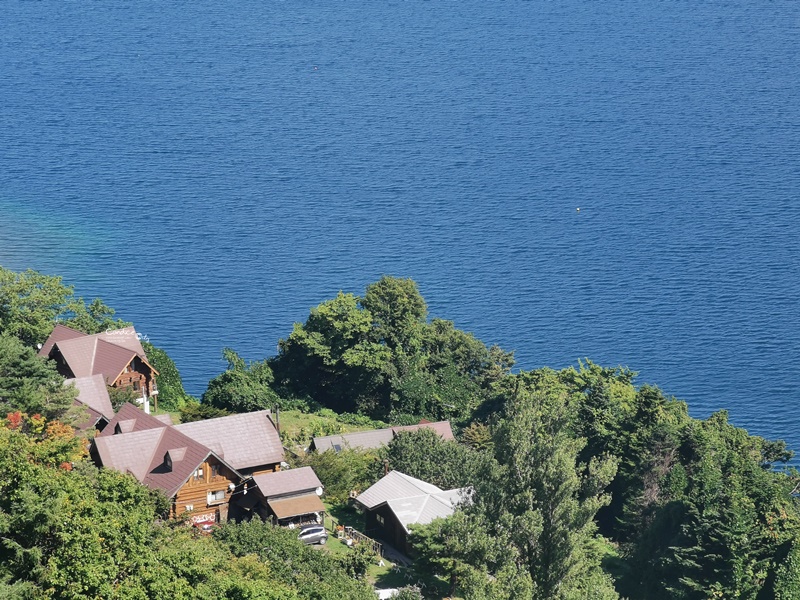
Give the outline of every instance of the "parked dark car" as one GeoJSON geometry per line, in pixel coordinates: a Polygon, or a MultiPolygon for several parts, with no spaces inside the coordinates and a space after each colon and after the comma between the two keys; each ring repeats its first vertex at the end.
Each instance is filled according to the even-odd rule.
{"type": "Polygon", "coordinates": [[[325,529],[322,525],[310,525],[302,527],[298,536],[299,540],[306,544],[325,544],[328,538],[328,535],[325,529]]]}

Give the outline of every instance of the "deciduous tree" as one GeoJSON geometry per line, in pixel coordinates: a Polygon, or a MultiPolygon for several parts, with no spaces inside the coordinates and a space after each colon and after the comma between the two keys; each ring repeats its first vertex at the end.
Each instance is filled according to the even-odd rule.
{"type": "Polygon", "coordinates": [[[246,412],[274,408],[280,399],[271,387],[274,379],[272,370],[266,361],[255,361],[248,364],[233,350],[226,347],[223,351],[223,356],[229,364],[227,370],[210,381],[202,399],[203,403],[221,409],[232,412],[246,412]]]}
{"type": "Polygon", "coordinates": [[[19,273],[0,267],[0,334],[4,333],[18,338],[25,344],[32,347],[45,341],[57,321],[89,334],[97,333],[110,328],[115,329],[129,324],[113,318],[115,311],[96,298],[87,306],[82,298],[75,298],[72,286],[63,285],[61,277],[46,275],[30,269],[19,273]]]}

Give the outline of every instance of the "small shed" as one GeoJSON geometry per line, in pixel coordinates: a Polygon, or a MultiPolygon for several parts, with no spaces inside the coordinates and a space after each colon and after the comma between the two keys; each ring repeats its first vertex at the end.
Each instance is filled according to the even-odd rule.
{"type": "Polygon", "coordinates": [[[322,522],[325,508],[320,498],[323,492],[323,487],[317,476],[310,466],[301,468],[257,475],[253,477],[259,502],[255,504],[253,510],[263,518],[276,520],[279,525],[295,525],[322,522]]]}
{"type": "Polygon", "coordinates": [[[468,501],[472,488],[460,488],[448,490],[442,490],[436,486],[396,471],[391,471],[356,498],[356,503],[364,508],[366,517],[366,532],[368,536],[379,537],[407,555],[410,551],[407,539],[410,526],[414,524],[427,524],[437,518],[445,518],[453,514],[460,503],[468,501]]]}

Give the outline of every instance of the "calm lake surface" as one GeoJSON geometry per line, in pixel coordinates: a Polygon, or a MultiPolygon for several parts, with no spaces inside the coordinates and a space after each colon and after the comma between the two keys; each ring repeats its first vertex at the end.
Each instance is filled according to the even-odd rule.
{"type": "Polygon", "coordinates": [[[84,297],[101,297],[175,359],[190,393],[201,394],[207,381],[224,368],[220,350],[229,345],[251,360],[269,356],[312,307],[342,290],[358,293],[384,273],[416,279],[433,316],[448,318],[485,341],[515,350],[519,368],[565,367],[586,356],[604,365],[628,365],[645,381],[685,400],[698,418],[727,407],[732,421],[758,435],[783,438],[799,451],[800,327],[800,4],[793,0],[767,2],[643,0],[582,1],[212,2],[3,1],[0,13],[0,265],[62,275],[84,297]]]}

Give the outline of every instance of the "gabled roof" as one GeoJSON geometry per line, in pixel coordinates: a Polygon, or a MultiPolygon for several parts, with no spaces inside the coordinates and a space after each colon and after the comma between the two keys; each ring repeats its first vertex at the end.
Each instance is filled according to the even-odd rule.
{"type": "Polygon", "coordinates": [[[61,324],[56,324],[54,329],[41,348],[38,353],[41,356],[48,356],[53,345],[57,342],[75,338],[84,337],[88,335],[86,334],[61,324]]]}
{"type": "Polygon", "coordinates": [[[52,356],[54,352],[60,353],[68,367],[76,378],[86,377],[97,374],[102,374],[109,385],[113,384],[133,358],[138,357],[157,374],[156,370],[149,363],[134,328],[130,327],[117,330],[111,330],[92,335],[88,335],[58,323],[38,354],[42,356],[52,356]]]}
{"type": "Polygon", "coordinates": [[[268,410],[249,412],[182,424],[174,426],[178,430],[215,451],[237,469],[247,469],[281,462],[284,457],[283,447],[268,410]]]}
{"type": "Polygon", "coordinates": [[[118,436],[96,437],[93,441],[102,465],[102,466],[124,472],[132,473],[141,483],[145,479],[152,463],[158,445],[164,433],[161,429],[151,429],[118,436]]]}
{"type": "Polygon", "coordinates": [[[366,508],[371,509],[390,500],[443,492],[436,486],[404,474],[398,471],[391,471],[355,499],[366,508]]]}
{"type": "Polygon", "coordinates": [[[133,474],[140,482],[154,489],[163,490],[169,498],[174,496],[194,472],[209,456],[213,456],[239,476],[233,467],[208,448],[171,427],[162,425],[158,428],[145,429],[121,435],[99,436],[94,439],[93,443],[102,466],[133,474]]]}
{"type": "Polygon", "coordinates": [[[88,407],[92,416],[96,415],[101,415],[109,420],[114,418],[114,411],[108,393],[107,387],[104,379],[101,374],[86,377],[69,379],[65,380],[65,385],[74,385],[78,390],[78,395],[77,400],[88,407]]]}
{"type": "Polygon", "coordinates": [[[416,425],[395,427],[383,429],[365,431],[348,434],[317,437],[313,438],[313,446],[319,453],[332,449],[337,452],[344,448],[363,449],[378,448],[383,445],[388,445],[398,433],[408,431],[415,431],[422,428],[434,429],[444,440],[454,440],[451,426],[449,421],[441,421],[436,423],[424,422],[416,425]]]}
{"type": "Polygon", "coordinates": [[[323,487],[316,474],[311,467],[303,467],[299,468],[257,475],[252,478],[265,498],[272,499],[278,497],[306,493],[323,487]]]}
{"type": "Polygon", "coordinates": [[[412,524],[426,524],[437,518],[442,518],[452,515],[460,501],[468,497],[468,488],[456,489],[444,491],[436,486],[396,471],[390,471],[388,474],[356,498],[356,502],[370,510],[386,504],[405,530],[412,524]]]}
{"type": "Polygon", "coordinates": [[[106,437],[121,433],[129,433],[152,429],[158,429],[167,427],[168,425],[158,418],[146,413],[142,410],[130,403],[125,403],[119,410],[116,415],[112,418],[102,432],[98,433],[96,437],[106,437]]]}
{"type": "Polygon", "coordinates": [[[134,352],[140,356],[144,357],[145,353],[140,341],[139,337],[133,326],[123,328],[110,330],[95,334],[95,337],[115,345],[120,346],[134,352]]]}
{"type": "Polygon", "coordinates": [[[460,489],[455,489],[433,494],[401,499],[389,500],[387,504],[405,530],[409,532],[409,526],[415,524],[427,524],[438,518],[445,518],[453,514],[462,497],[465,492],[460,489]]]}

